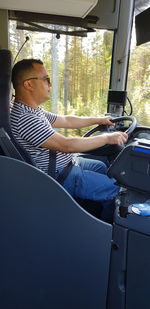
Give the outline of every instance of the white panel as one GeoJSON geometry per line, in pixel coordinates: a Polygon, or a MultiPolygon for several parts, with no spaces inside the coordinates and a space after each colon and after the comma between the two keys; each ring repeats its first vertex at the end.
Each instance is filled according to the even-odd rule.
{"type": "Polygon", "coordinates": [[[93,7],[97,4],[98,0],[41,0],[0,0],[0,9],[6,9],[15,10],[26,11],[50,14],[61,15],[79,17],[84,17],[91,11],[93,7]]]}
{"type": "MultiPolygon", "coordinates": [[[[97,16],[99,19],[96,25],[97,28],[106,29],[117,29],[118,23],[118,16],[119,10],[120,0],[99,0],[97,5],[90,13],[90,15],[97,16]]],[[[125,1],[126,3],[126,0],[122,0],[125,1]]]]}

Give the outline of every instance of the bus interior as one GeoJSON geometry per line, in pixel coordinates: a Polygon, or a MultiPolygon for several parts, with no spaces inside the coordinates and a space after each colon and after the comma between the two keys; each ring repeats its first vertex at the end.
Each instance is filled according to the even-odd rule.
{"type": "MultiPolygon", "coordinates": [[[[48,0],[38,1],[0,0],[0,172],[0,301],[0,309],[7,309],[95,309],[150,309],[149,281],[150,273],[150,126],[139,124],[134,116],[125,114],[125,108],[127,97],[127,85],[130,56],[131,33],[134,19],[136,24],[137,44],[142,44],[150,41],[150,2],[145,0],[48,0]],[[12,53],[9,47],[9,20],[14,20],[19,23],[20,29],[28,27],[36,27],[36,31],[44,31],[44,24],[52,24],[75,27],[70,33],[61,28],[54,30],[57,36],[64,35],[86,35],[96,29],[105,29],[114,31],[113,47],[106,113],[112,115],[115,126],[109,130],[121,130],[127,132],[129,138],[125,147],[108,169],[108,176],[115,178],[121,189],[116,199],[116,207],[113,224],[103,222],[87,200],[77,203],[56,180],[40,171],[37,167],[32,165],[25,151],[16,141],[11,131],[9,115],[11,96],[11,83],[12,53]]],[[[88,132],[84,135],[100,134],[109,128],[98,126],[88,132]]],[[[101,148],[80,155],[101,156],[101,148]]]]}

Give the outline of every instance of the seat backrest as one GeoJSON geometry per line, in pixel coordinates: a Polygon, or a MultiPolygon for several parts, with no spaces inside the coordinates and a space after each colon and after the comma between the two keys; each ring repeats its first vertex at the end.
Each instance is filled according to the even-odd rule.
{"type": "Polygon", "coordinates": [[[25,160],[23,158],[17,149],[12,142],[9,136],[3,128],[0,128],[0,155],[6,156],[17,159],[23,161],[25,160]]]}
{"type": "Polygon", "coordinates": [[[10,156],[11,158],[14,153],[14,158],[17,158],[21,160],[21,159],[30,164],[35,166],[36,165],[32,159],[29,153],[22,147],[18,143],[14,137],[11,130],[10,119],[10,113],[11,91],[11,78],[12,60],[12,56],[10,51],[5,49],[1,49],[3,50],[0,50],[0,128],[3,128],[3,131],[0,137],[1,140],[0,145],[0,150],[2,155],[10,156]],[[4,134],[5,136],[5,142],[7,139],[7,150],[5,153],[4,140],[4,134]],[[12,148],[14,148],[14,150],[12,153],[12,148]],[[3,142],[2,140],[3,137],[3,142]],[[16,147],[16,152],[15,150],[16,147]]]}

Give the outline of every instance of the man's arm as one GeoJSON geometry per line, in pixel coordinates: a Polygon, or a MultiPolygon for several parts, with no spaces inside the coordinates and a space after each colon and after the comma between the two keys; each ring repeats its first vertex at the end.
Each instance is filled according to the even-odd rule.
{"type": "Polygon", "coordinates": [[[85,138],[79,137],[65,137],[61,134],[56,132],[50,137],[41,145],[40,146],[45,148],[54,150],[66,153],[72,153],[83,152],[91,150],[97,148],[106,144],[111,144],[122,145],[126,142],[128,137],[126,133],[120,132],[108,133],[100,135],[89,137],[83,137],[85,138]]]}
{"type": "Polygon", "coordinates": [[[99,117],[80,117],[68,115],[67,116],[63,116],[57,115],[57,117],[55,121],[52,125],[53,128],[65,128],[76,129],[85,127],[93,125],[106,125],[110,126],[114,125],[111,121],[112,117],[111,116],[99,117]]]}

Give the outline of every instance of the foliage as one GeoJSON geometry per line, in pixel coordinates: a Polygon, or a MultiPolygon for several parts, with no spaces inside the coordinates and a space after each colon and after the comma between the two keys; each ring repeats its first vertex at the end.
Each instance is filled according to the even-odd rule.
{"type": "Polygon", "coordinates": [[[138,122],[144,125],[150,126],[150,45],[148,42],[147,44],[137,47],[132,51],[129,70],[128,88],[128,92],[134,107],[134,114],[138,120],[138,122]]]}

